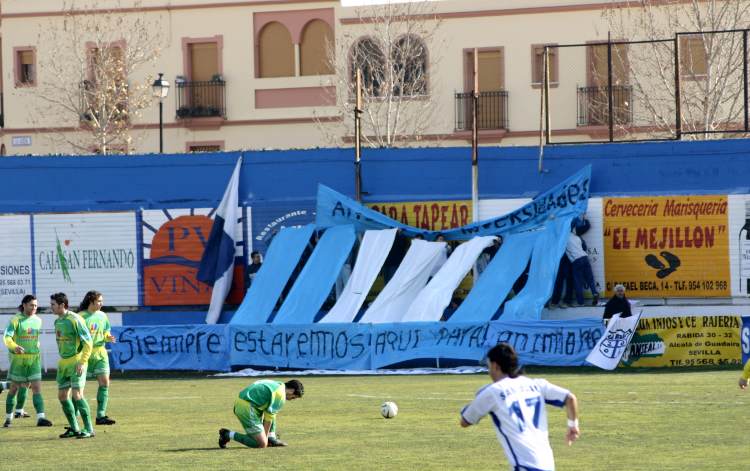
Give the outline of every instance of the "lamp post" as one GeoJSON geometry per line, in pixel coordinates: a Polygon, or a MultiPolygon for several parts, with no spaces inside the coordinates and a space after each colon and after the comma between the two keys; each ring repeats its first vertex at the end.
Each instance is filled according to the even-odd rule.
{"type": "Polygon", "coordinates": [[[159,153],[163,153],[163,101],[168,95],[170,86],[169,82],[163,79],[163,73],[159,73],[157,79],[152,83],[153,96],[159,100],[159,153]]]}

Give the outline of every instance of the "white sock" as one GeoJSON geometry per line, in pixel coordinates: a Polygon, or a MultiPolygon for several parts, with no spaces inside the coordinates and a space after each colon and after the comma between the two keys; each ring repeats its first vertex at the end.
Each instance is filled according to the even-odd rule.
{"type": "Polygon", "coordinates": [[[269,432],[268,437],[269,438],[276,438],[276,433],[274,432],[269,432]]]}
{"type": "Polygon", "coordinates": [[[230,441],[232,439],[234,439],[235,433],[234,431],[230,431],[229,434],[230,441]]]}
{"type": "Polygon", "coordinates": [[[37,418],[40,419],[46,418],[45,413],[41,412],[42,413],[37,413],[37,418]]]}
{"type": "Polygon", "coordinates": [[[9,389],[10,385],[8,381],[0,381],[0,389],[5,390],[9,389]]]}
{"type": "Polygon", "coordinates": [[[14,411],[19,414],[26,412],[23,410],[25,409],[20,408],[22,409],[18,409],[18,408],[14,411]]]}
{"type": "Polygon", "coordinates": [[[13,418],[13,413],[7,413],[6,415],[6,419],[10,419],[9,420],[13,418]]]}

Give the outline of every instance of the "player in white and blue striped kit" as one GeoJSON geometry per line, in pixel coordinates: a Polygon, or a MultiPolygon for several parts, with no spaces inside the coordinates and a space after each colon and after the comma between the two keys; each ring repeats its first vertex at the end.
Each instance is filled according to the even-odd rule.
{"type": "Polygon", "coordinates": [[[498,438],[514,471],[554,471],[554,459],[548,436],[548,425],[544,403],[567,408],[568,426],[566,436],[569,446],[580,436],[577,415],[577,400],[574,394],[543,379],[532,379],[518,374],[518,358],[513,348],[508,343],[501,343],[492,348],[487,355],[487,363],[490,375],[494,382],[479,390],[474,400],[461,411],[461,426],[466,427],[477,424],[486,414],[491,416],[498,438]]]}

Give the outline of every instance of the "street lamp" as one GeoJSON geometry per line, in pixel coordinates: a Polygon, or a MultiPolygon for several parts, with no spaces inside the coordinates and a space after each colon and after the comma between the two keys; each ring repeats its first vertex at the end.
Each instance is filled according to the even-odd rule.
{"type": "Polygon", "coordinates": [[[158,73],[158,78],[152,83],[153,97],[159,99],[159,152],[163,154],[163,101],[168,95],[170,86],[169,82],[163,79],[163,73],[158,73]]]}

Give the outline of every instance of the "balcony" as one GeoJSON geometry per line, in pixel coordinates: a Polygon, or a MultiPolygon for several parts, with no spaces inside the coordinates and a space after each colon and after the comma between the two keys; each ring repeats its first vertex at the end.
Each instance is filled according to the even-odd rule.
{"type": "MultiPolygon", "coordinates": [[[[609,87],[577,87],[577,126],[609,126],[609,87]]],[[[631,125],[633,121],[633,96],[632,86],[612,86],[612,110],[613,126],[631,125]]]]}
{"type": "Polygon", "coordinates": [[[225,81],[220,79],[216,79],[209,81],[176,81],[176,89],[177,109],[176,114],[178,119],[209,118],[226,118],[226,100],[225,81]]]}
{"type": "MultiPolygon", "coordinates": [[[[508,92],[504,90],[494,91],[480,92],[478,99],[477,120],[477,126],[479,130],[497,130],[501,129],[506,130],[508,127],[508,92]]],[[[472,92],[455,93],[455,131],[470,131],[472,128],[472,92]]]]}

